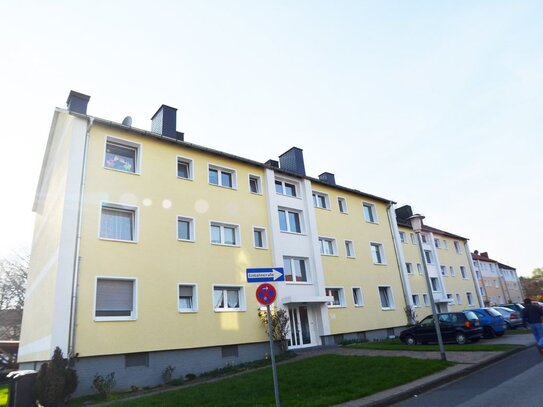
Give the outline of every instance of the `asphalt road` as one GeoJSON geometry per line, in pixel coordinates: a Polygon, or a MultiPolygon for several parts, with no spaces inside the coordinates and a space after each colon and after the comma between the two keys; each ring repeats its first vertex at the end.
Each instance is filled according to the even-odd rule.
{"type": "Polygon", "coordinates": [[[457,407],[506,406],[539,407],[543,406],[543,356],[539,354],[535,347],[531,347],[511,356],[461,379],[394,405],[398,407],[421,406],[457,407]]]}

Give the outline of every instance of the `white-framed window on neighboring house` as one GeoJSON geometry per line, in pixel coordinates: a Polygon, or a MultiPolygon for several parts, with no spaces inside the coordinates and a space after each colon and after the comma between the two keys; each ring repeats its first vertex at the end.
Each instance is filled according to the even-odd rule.
{"type": "Polygon", "coordinates": [[[211,243],[213,244],[231,246],[240,246],[240,238],[239,225],[232,224],[219,222],[215,221],[210,221],[210,233],[211,243]]]}
{"type": "Polygon", "coordinates": [[[197,312],[198,308],[197,288],[197,284],[187,284],[183,283],[178,285],[178,308],[179,312],[197,312]]]}
{"type": "Polygon", "coordinates": [[[419,294],[413,294],[412,297],[412,301],[415,307],[419,307],[421,306],[420,302],[420,298],[419,294]]]}
{"type": "Polygon", "coordinates": [[[432,264],[433,262],[433,256],[431,251],[429,250],[424,250],[425,259],[427,264],[432,264]]]}
{"type": "Polygon", "coordinates": [[[459,241],[454,241],[454,245],[456,253],[461,254],[462,252],[461,245],[459,241]]]}
{"type": "Polygon", "coordinates": [[[423,294],[423,300],[424,306],[428,306],[430,305],[429,298],[428,294],[423,294]]]}
{"type": "Polygon", "coordinates": [[[344,213],[344,214],[348,213],[347,204],[346,199],[342,197],[338,197],[338,206],[340,213],[344,213]]]}
{"type": "Polygon", "coordinates": [[[266,229],[261,227],[253,227],[253,239],[254,247],[257,248],[262,249],[266,249],[267,247],[267,240],[266,229]]]}
{"type": "Polygon", "coordinates": [[[444,239],[443,240],[443,245],[445,250],[446,250],[450,249],[448,247],[448,241],[444,239]]]}
{"type": "Polygon", "coordinates": [[[414,233],[410,233],[410,237],[411,243],[416,245],[417,243],[416,235],[414,233]]]}
{"type": "Polygon", "coordinates": [[[466,268],[464,266],[460,266],[460,269],[461,275],[463,279],[467,279],[466,268]]]}
{"type": "Polygon", "coordinates": [[[499,288],[499,284],[498,280],[494,280],[495,286],[495,288],[499,288]]]}
{"type": "Polygon", "coordinates": [[[181,216],[177,216],[177,239],[184,241],[191,241],[191,242],[195,241],[195,236],[194,219],[190,217],[181,216]]]}
{"type": "Polygon", "coordinates": [[[421,238],[422,242],[426,244],[428,243],[428,239],[426,234],[421,234],[421,238]]]}
{"type": "Polygon", "coordinates": [[[406,233],[402,231],[399,231],[399,234],[401,243],[405,243],[407,242],[406,239],[406,233]]]}
{"type": "Polygon", "coordinates": [[[435,292],[440,291],[438,278],[432,277],[431,276],[430,280],[432,288],[433,291],[435,292]]]}
{"type": "Polygon", "coordinates": [[[355,307],[359,307],[364,306],[364,302],[362,294],[362,291],[360,287],[354,287],[352,288],[353,300],[355,307]]]}
{"type": "Polygon", "coordinates": [[[279,222],[280,230],[283,232],[299,233],[298,234],[302,233],[302,228],[300,216],[299,212],[287,209],[278,209],[279,222]]]}
{"type": "Polygon", "coordinates": [[[326,296],[330,296],[334,299],[330,302],[328,302],[328,307],[343,307],[345,306],[345,302],[344,293],[342,288],[326,288],[325,290],[326,296]]]}
{"type": "Polygon", "coordinates": [[[233,169],[223,167],[212,164],[208,164],[208,181],[210,185],[220,186],[225,188],[236,189],[237,187],[236,171],[233,169]]]}
{"type": "Polygon", "coordinates": [[[213,303],[214,311],[218,312],[225,311],[245,311],[245,295],[243,286],[225,285],[213,285],[213,303]]]}
{"type": "Polygon", "coordinates": [[[345,243],[345,247],[346,257],[351,258],[355,258],[356,256],[354,245],[354,242],[351,240],[345,240],[344,243],[345,243]]]}
{"type": "Polygon", "coordinates": [[[417,263],[417,270],[419,275],[423,275],[423,268],[421,263],[417,263]]]}
{"type": "Polygon", "coordinates": [[[484,297],[484,291],[483,287],[479,287],[479,289],[481,297],[484,297]]]}
{"type": "Polygon", "coordinates": [[[177,177],[183,179],[194,180],[193,161],[192,159],[180,156],[177,156],[177,177]]]}
{"type": "Polygon", "coordinates": [[[453,266],[449,266],[449,270],[450,276],[454,277],[455,275],[455,271],[453,266]]]}
{"type": "Polygon", "coordinates": [[[296,257],[284,256],[283,261],[285,281],[290,282],[295,282],[300,283],[309,282],[309,273],[307,265],[307,259],[303,258],[296,257]]]}
{"type": "Polygon", "coordinates": [[[405,263],[406,267],[407,274],[413,274],[413,265],[414,264],[407,262],[405,263]]]}
{"type": "Polygon", "coordinates": [[[314,207],[324,209],[329,209],[330,205],[329,204],[329,198],[327,194],[322,193],[313,191],[312,195],[313,199],[314,207]]]}
{"type": "Polygon", "coordinates": [[[447,270],[446,266],[441,265],[440,267],[441,271],[441,275],[443,276],[447,276],[447,270]]]}
{"type": "Polygon", "coordinates": [[[251,193],[258,194],[262,194],[262,186],[261,177],[256,175],[250,174],[249,175],[249,189],[251,193]]]}
{"type": "Polygon", "coordinates": [[[276,193],[283,195],[294,197],[296,197],[297,196],[296,185],[292,183],[285,181],[275,179],[275,185],[276,193]]]}
{"type": "Polygon", "coordinates": [[[459,305],[461,305],[462,304],[461,295],[457,293],[458,294],[455,294],[456,299],[456,303],[459,305]]]}
{"type": "Polygon", "coordinates": [[[385,259],[383,245],[379,243],[373,242],[369,244],[371,245],[370,246],[372,258],[374,264],[385,264],[385,259]]]}
{"type": "Polygon", "coordinates": [[[95,306],[94,319],[97,321],[104,321],[135,320],[137,317],[136,297],[137,289],[137,280],[134,278],[108,277],[96,277],[95,306]]]}
{"type": "Polygon", "coordinates": [[[473,297],[471,292],[466,292],[467,301],[468,305],[473,305],[473,297]]]}
{"type": "Polygon", "coordinates": [[[140,160],[141,162],[141,144],[135,143],[130,141],[107,136],[106,140],[104,162],[104,168],[111,169],[134,174],[139,174],[141,169],[140,160]]]}
{"type": "Polygon", "coordinates": [[[130,242],[137,242],[137,218],[138,208],[131,206],[106,202],[101,202],[100,225],[100,238],[103,239],[130,242]]]}
{"type": "Polygon", "coordinates": [[[337,255],[336,239],[332,238],[324,237],[319,237],[320,251],[321,255],[328,255],[333,256],[337,255]]]}
{"type": "Polygon", "coordinates": [[[380,300],[381,308],[385,310],[390,309],[394,309],[395,306],[394,301],[392,290],[390,286],[379,286],[378,289],[380,300]]]}
{"type": "Polygon", "coordinates": [[[441,240],[437,238],[434,238],[434,244],[436,248],[440,249],[441,247],[441,240]]]}
{"type": "Polygon", "coordinates": [[[454,299],[452,294],[447,294],[447,299],[450,304],[454,304],[454,299]]]}
{"type": "Polygon", "coordinates": [[[365,221],[371,223],[377,223],[377,218],[375,206],[374,204],[363,202],[363,209],[365,221]]]}

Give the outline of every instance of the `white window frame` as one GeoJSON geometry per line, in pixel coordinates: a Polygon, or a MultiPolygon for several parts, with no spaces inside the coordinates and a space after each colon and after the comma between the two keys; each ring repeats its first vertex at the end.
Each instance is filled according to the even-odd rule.
{"type": "Polygon", "coordinates": [[[462,251],[460,242],[455,240],[454,242],[455,250],[457,254],[462,254],[462,251]]]}
{"type": "Polygon", "coordinates": [[[445,250],[449,250],[448,243],[448,241],[444,239],[443,238],[443,242],[445,250]]]}
{"type": "Polygon", "coordinates": [[[467,279],[466,267],[464,266],[460,266],[460,272],[463,279],[467,279]]]}
{"type": "Polygon", "coordinates": [[[391,286],[378,286],[378,296],[380,303],[381,309],[384,310],[391,310],[395,309],[395,303],[394,298],[393,291],[391,286]],[[388,298],[389,303],[388,306],[384,306],[383,303],[381,296],[381,289],[384,289],[382,288],[386,289],[386,294],[388,298]]]}
{"type": "Polygon", "coordinates": [[[348,214],[348,210],[347,203],[346,199],[343,197],[339,197],[337,198],[338,202],[338,209],[340,213],[344,214],[348,214]]]}
{"type": "Polygon", "coordinates": [[[335,238],[329,237],[320,236],[318,237],[320,249],[320,254],[324,256],[337,256],[337,245],[336,240],[335,238]],[[331,249],[331,253],[327,253],[327,248],[331,249]]]}
{"type": "Polygon", "coordinates": [[[268,249],[268,245],[267,232],[266,228],[257,226],[253,226],[253,244],[254,248],[259,249],[268,249]],[[255,232],[258,231],[261,233],[262,241],[263,246],[257,246],[255,236],[255,232]]]}
{"type": "Polygon", "coordinates": [[[237,190],[237,172],[235,169],[211,163],[208,163],[207,177],[209,185],[221,187],[223,188],[237,190]],[[222,180],[222,173],[227,173],[231,175],[232,186],[223,185],[222,180]],[[217,184],[211,182],[210,177],[210,170],[217,171],[217,184]]]}
{"type": "Polygon", "coordinates": [[[455,277],[455,273],[454,266],[450,265],[452,266],[449,266],[449,273],[451,277],[455,277]]]}
{"type": "Polygon", "coordinates": [[[180,179],[187,180],[194,180],[194,164],[193,159],[186,157],[178,155],[176,157],[176,177],[180,179]],[[188,173],[188,177],[184,177],[179,175],[179,164],[181,163],[186,164],[187,166],[188,173]]]}
{"type": "Polygon", "coordinates": [[[376,208],[374,204],[367,202],[363,202],[362,205],[364,218],[367,223],[378,224],[378,220],[376,208]],[[366,210],[367,207],[368,213],[366,210]],[[368,219],[368,215],[369,213],[369,217],[368,219]]]}
{"type": "Polygon", "coordinates": [[[142,144],[131,141],[124,139],[111,136],[106,136],[104,141],[103,158],[103,168],[109,170],[130,174],[140,175],[142,166],[142,144]],[[107,149],[108,142],[109,143],[122,147],[135,150],[134,161],[134,171],[129,171],[118,168],[111,167],[106,165],[107,149]]]}
{"type": "Polygon", "coordinates": [[[344,241],[346,256],[348,258],[356,258],[356,253],[355,249],[354,242],[353,240],[346,239],[344,241]],[[351,252],[349,255],[349,251],[351,252]]]}
{"type": "Polygon", "coordinates": [[[228,222],[218,221],[212,220],[209,222],[210,242],[211,244],[215,245],[233,247],[241,247],[241,240],[240,225],[228,222]],[[225,243],[225,236],[224,232],[225,228],[233,228],[234,230],[235,244],[225,243]],[[213,242],[213,238],[212,227],[214,226],[220,228],[220,234],[221,242],[213,242]]]}
{"type": "Polygon", "coordinates": [[[326,287],[325,290],[325,295],[334,297],[333,301],[327,303],[328,308],[344,308],[346,305],[344,291],[345,290],[341,287],[326,287]],[[337,292],[337,297],[339,304],[335,304],[335,298],[332,292],[333,291],[337,292]]]}
{"type": "Polygon", "coordinates": [[[412,294],[412,301],[414,305],[414,307],[421,307],[420,299],[420,295],[418,294],[412,294]]]}
{"type": "Polygon", "coordinates": [[[430,277],[430,281],[433,293],[434,292],[440,292],[441,290],[439,279],[436,277],[430,277]]]}
{"type": "Polygon", "coordinates": [[[262,178],[259,176],[255,174],[248,174],[248,179],[249,191],[250,193],[258,195],[262,195],[262,178]],[[257,191],[255,192],[251,190],[251,180],[255,180],[256,181],[257,191]]]}
{"type": "Polygon", "coordinates": [[[213,302],[212,305],[214,312],[241,312],[246,311],[245,291],[245,287],[241,285],[219,284],[214,284],[212,287],[212,295],[211,297],[213,302]],[[237,289],[238,293],[239,306],[230,308],[226,303],[226,307],[221,308],[216,306],[215,301],[215,293],[216,289],[222,289],[222,291],[227,291],[230,289],[237,289]]]}
{"type": "Polygon", "coordinates": [[[407,244],[407,237],[405,232],[401,231],[399,231],[400,242],[405,244],[406,242],[407,244]]]}
{"type": "Polygon", "coordinates": [[[461,295],[457,293],[456,296],[456,302],[459,306],[460,305],[462,304],[461,295]]]}
{"type": "Polygon", "coordinates": [[[313,203],[315,208],[331,210],[330,209],[329,195],[321,192],[316,191],[312,191],[312,195],[313,203]]]}
{"type": "Polygon", "coordinates": [[[311,284],[312,279],[311,278],[310,266],[308,258],[293,256],[283,256],[283,262],[285,277],[285,282],[289,284],[311,284]],[[304,264],[306,279],[305,281],[301,280],[299,282],[296,278],[296,262],[303,262],[304,264]],[[292,280],[287,280],[287,271],[285,266],[288,261],[291,272],[292,280]]]}
{"type": "Polygon", "coordinates": [[[98,322],[119,321],[130,321],[137,320],[137,308],[138,300],[137,296],[138,288],[137,290],[138,282],[137,277],[104,276],[100,275],[95,277],[94,299],[93,310],[93,320],[98,322]],[[98,289],[98,281],[101,280],[129,281],[132,282],[132,308],[130,316],[96,316],[97,299],[98,289]]]}
{"type": "Polygon", "coordinates": [[[410,235],[411,243],[415,245],[417,244],[417,240],[415,235],[414,233],[410,233],[410,235]]]}
{"type": "Polygon", "coordinates": [[[447,276],[447,267],[443,265],[440,265],[440,271],[442,276],[447,276]]]}
{"type": "Polygon", "coordinates": [[[177,233],[177,237],[176,235],[178,241],[189,242],[194,242],[196,238],[195,235],[195,219],[192,217],[190,217],[182,215],[177,215],[176,219],[177,221],[176,229],[177,233]],[[181,221],[185,221],[189,223],[189,239],[186,239],[179,237],[179,222],[181,221]]]}
{"type": "Polygon", "coordinates": [[[434,238],[434,245],[437,249],[441,249],[441,240],[438,238],[434,238]]]}
{"type": "Polygon", "coordinates": [[[198,285],[195,283],[187,283],[181,282],[177,284],[177,304],[178,312],[183,313],[194,313],[198,312],[198,285]],[[192,290],[192,308],[181,308],[180,301],[179,302],[180,296],[180,291],[179,293],[181,287],[190,287],[192,290]]]}
{"type": "Polygon", "coordinates": [[[417,263],[417,270],[419,275],[424,275],[424,270],[421,263],[417,263]]]}
{"type": "Polygon", "coordinates": [[[433,264],[433,255],[431,250],[424,250],[425,260],[427,264],[433,264]]]}
{"type": "Polygon", "coordinates": [[[408,262],[405,263],[406,267],[406,271],[408,275],[412,275],[414,274],[413,265],[412,263],[408,262]]]}
{"type": "Polygon", "coordinates": [[[276,193],[285,196],[296,198],[298,198],[299,187],[298,183],[282,179],[276,178],[274,181],[274,186],[276,193]],[[285,185],[287,184],[293,186],[294,191],[294,195],[287,194],[285,185]],[[277,191],[277,184],[280,183],[281,185],[281,191],[277,191]]]}
{"type": "Polygon", "coordinates": [[[423,300],[424,306],[430,306],[430,303],[428,294],[423,294],[423,300]]]}
{"type": "Polygon", "coordinates": [[[446,296],[449,303],[453,305],[455,304],[454,298],[453,294],[447,293],[446,296]]]}
{"type": "Polygon", "coordinates": [[[374,265],[386,265],[386,258],[383,244],[379,242],[370,242],[370,252],[372,260],[374,265]],[[381,262],[376,262],[376,258],[374,256],[374,252],[373,247],[377,248],[377,253],[378,251],[381,262]]]}
{"type": "Polygon", "coordinates": [[[304,234],[304,227],[302,213],[300,211],[282,207],[278,207],[279,230],[283,233],[304,234]],[[297,214],[299,224],[300,228],[300,231],[293,230],[290,220],[289,213],[297,214]],[[279,213],[281,211],[285,212],[285,219],[287,230],[281,229],[281,221],[279,213]]]}
{"type": "Polygon", "coordinates": [[[101,201],[100,205],[98,235],[100,240],[113,241],[132,243],[137,243],[139,240],[139,208],[135,206],[118,203],[111,202],[107,201],[101,201]],[[118,239],[110,237],[102,236],[102,222],[103,208],[115,211],[124,212],[131,212],[132,214],[131,224],[132,230],[132,240],[124,239],[118,239]]]}
{"type": "Polygon", "coordinates": [[[352,287],[353,302],[355,307],[363,307],[364,305],[364,298],[363,296],[361,287],[352,287]],[[355,291],[359,292],[358,293],[358,299],[359,301],[357,303],[356,298],[355,291]]]}
{"type": "Polygon", "coordinates": [[[466,296],[468,305],[473,305],[473,296],[471,292],[466,292],[466,296]]]}

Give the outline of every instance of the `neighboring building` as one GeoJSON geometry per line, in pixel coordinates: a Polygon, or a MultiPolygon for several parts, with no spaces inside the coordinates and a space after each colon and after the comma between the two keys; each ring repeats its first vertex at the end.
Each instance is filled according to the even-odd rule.
{"type": "Polygon", "coordinates": [[[21,325],[22,315],[22,309],[5,309],[0,311],[0,341],[18,341],[20,336],[21,325]]]}
{"type": "MultiPolygon", "coordinates": [[[[79,394],[88,392],[94,374],[115,372],[119,389],[160,383],[162,370],[169,365],[176,366],[176,374],[198,373],[231,364],[262,358],[269,350],[265,331],[258,318],[259,305],[255,297],[256,284],[247,284],[245,270],[250,267],[284,267],[286,282],[276,283],[278,294],[276,305],[287,310],[291,321],[288,343],[291,349],[339,342],[345,339],[374,339],[396,334],[407,322],[404,308],[412,301],[409,277],[397,257],[401,249],[393,201],[337,185],[333,173],[323,173],[317,178],[306,176],[302,151],[294,146],[276,160],[261,163],[186,142],[182,133],[176,131],[176,109],[163,105],[152,118],[152,132],[132,128],[128,119],[121,124],[87,115],[88,96],[72,91],[68,99],[68,110],[55,110],[34,205],[36,220],[19,351],[20,368],[36,368],[50,357],[56,345],[75,360],[80,381],[79,394]]],[[[470,270],[464,282],[459,267],[468,263],[439,254],[439,258],[456,268],[457,277],[445,277],[433,272],[440,282],[439,298],[443,308],[451,303],[446,294],[469,293],[470,270]]],[[[462,242],[463,253],[469,253],[464,239],[427,227],[428,237],[438,236],[453,248],[455,239],[462,242]]],[[[414,283],[421,296],[424,290],[414,283]]]]}
{"type": "Polygon", "coordinates": [[[472,255],[475,267],[477,278],[481,287],[481,293],[483,297],[484,305],[491,306],[514,302],[522,302],[523,296],[522,289],[515,269],[490,258],[487,252],[479,253],[476,249],[472,255]]]}
{"type": "Polygon", "coordinates": [[[424,272],[424,263],[426,263],[434,300],[438,312],[460,311],[467,308],[481,306],[482,300],[478,294],[479,290],[477,282],[474,278],[474,273],[467,238],[444,231],[424,224],[421,235],[424,256],[422,260],[416,236],[412,229],[409,219],[413,214],[411,206],[404,206],[396,209],[396,216],[399,232],[400,248],[399,261],[407,278],[411,303],[414,307],[419,320],[431,313],[430,302],[424,272]]]}

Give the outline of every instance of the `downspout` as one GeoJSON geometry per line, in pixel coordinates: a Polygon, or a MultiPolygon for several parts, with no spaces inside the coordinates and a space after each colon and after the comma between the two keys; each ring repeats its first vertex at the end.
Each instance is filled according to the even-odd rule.
{"type": "MultiPolygon", "coordinates": [[[[479,282],[476,276],[475,269],[471,253],[467,239],[464,244],[464,247],[468,261],[472,277],[476,290],[477,296],[479,303],[479,307],[484,307],[484,303],[481,295],[481,291],[480,287],[479,282]]],[[[482,277],[482,273],[481,271],[481,275],[482,277]]]]}
{"type": "Polygon", "coordinates": [[[70,323],[68,341],[68,346],[67,357],[68,361],[76,356],[75,349],[75,333],[77,302],[77,294],[79,282],[79,275],[81,259],[80,258],[81,233],[82,223],[81,219],[82,217],[84,190],[86,175],[88,150],[90,131],[94,121],[94,117],[87,117],[87,126],[85,135],[85,139],[83,155],[82,168],[80,184],[79,201],[79,206],[77,218],[77,233],[74,254],[74,260],[72,286],[71,295],[70,318],[70,323]]]}

